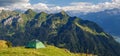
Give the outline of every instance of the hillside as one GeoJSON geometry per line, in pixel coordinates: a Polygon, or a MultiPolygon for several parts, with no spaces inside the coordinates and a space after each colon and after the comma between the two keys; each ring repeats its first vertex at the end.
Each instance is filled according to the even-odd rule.
{"type": "Polygon", "coordinates": [[[99,56],[120,56],[120,44],[115,41],[113,37],[109,34],[106,33],[99,25],[94,22],[88,20],[84,20],[80,18],[76,17],[72,17],[67,14],[66,12],[62,11],[58,13],[52,14],[48,14],[44,12],[42,12],[38,13],[30,9],[29,9],[24,13],[19,13],[15,11],[2,11],[0,14],[0,39],[5,40],[12,42],[13,46],[23,46],[28,42],[33,39],[37,39],[41,41],[46,44],[51,45],[53,45],[60,48],[64,48],[70,51],[70,52],[77,53],[90,53],[95,54],[99,56]],[[5,15],[7,16],[2,16],[5,15]],[[12,13],[9,13],[10,12],[12,13]]]}
{"type": "Polygon", "coordinates": [[[120,19],[120,9],[114,8],[116,9],[111,9],[103,11],[93,13],[89,13],[85,15],[80,15],[78,16],[84,19],[93,21],[97,23],[107,32],[113,35],[114,36],[120,37],[120,25],[119,27],[120,21],[119,23],[120,19]]]}
{"type": "MultiPolygon", "coordinates": [[[[84,56],[87,54],[77,54],[71,53],[67,50],[58,48],[53,46],[47,46],[46,48],[36,49],[29,49],[22,47],[16,47],[8,48],[0,49],[0,56],[84,56]]],[[[89,53],[88,55],[90,55],[89,53]]]]}

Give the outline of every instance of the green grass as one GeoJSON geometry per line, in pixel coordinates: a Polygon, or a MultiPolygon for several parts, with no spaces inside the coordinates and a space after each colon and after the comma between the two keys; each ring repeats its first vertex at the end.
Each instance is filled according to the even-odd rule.
{"type": "MultiPolygon", "coordinates": [[[[0,56],[82,56],[79,54],[76,54],[72,53],[65,49],[61,49],[53,46],[47,46],[46,48],[36,49],[30,49],[22,47],[16,47],[8,48],[0,49],[0,56]]],[[[85,56],[85,54],[82,55],[83,56],[85,56]]]]}
{"type": "Polygon", "coordinates": [[[75,22],[76,25],[85,31],[95,35],[101,35],[107,37],[109,37],[103,32],[99,33],[94,30],[90,29],[89,27],[80,25],[79,23],[75,22]]]}
{"type": "MultiPolygon", "coordinates": [[[[87,55],[84,53],[72,53],[67,50],[68,49],[58,48],[53,46],[47,45],[46,48],[35,49],[33,48],[17,47],[8,47],[6,44],[7,41],[1,40],[0,41],[0,56],[85,56],[87,55]]],[[[86,54],[88,55],[93,55],[91,54],[86,54]]]]}

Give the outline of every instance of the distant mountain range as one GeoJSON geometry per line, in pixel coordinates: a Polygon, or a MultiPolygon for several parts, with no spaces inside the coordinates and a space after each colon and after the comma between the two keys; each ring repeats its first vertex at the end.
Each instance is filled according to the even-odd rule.
{"type": "Polygon", "coordinates": [[[89,13],[85,15],[81,14],[83,15],[79,15],[79,17],[84,19],[93,21],[97,23],[107,32],[113,35],[114,36],[120,37],[120,9],[115,8],[117,9],[112,9],[98,12],[93,13],[89,13]]]}
{"type": "Polygon", "coordinates": [[[107,33],[98,25],[94,22],[88,20],[84,20],[80,18],[76,17],[72,17],[67,14],[66,12],[62,11],[59,13],[52,14],[48,14],[44,12],[37,13],[34,11],[30,9],[29,9],[23,13],[18,12],[14,11],[8,11],[2,10],[2,12],[0,14],[0,39],[10,41],[15,46],[23,46],[29,41],[33,39],[38,39],[45,43],[43,44],[53,45],[60,48],[65,48],[72,52],[77,53],[90,53],[95,54],[99,56],[120,56],[120,44],[114,40],[114,39],[111,35],[107,33]]]}

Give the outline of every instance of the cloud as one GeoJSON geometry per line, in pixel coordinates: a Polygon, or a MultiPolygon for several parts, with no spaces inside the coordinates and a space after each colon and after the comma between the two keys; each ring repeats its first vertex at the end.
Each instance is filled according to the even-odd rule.
{"type": "Polygon", "coordinates": [[[120,3],[120,0],[111,0],[116,3],[120,3]]]}
{"type": "Polygon", "coordinates": [[[0,0],[1,4],[0,3],[0,8],[4,9],[13,10],[19,10],[17,9],[22,10],[24,11],[28,9],[32,9],[36,11],[40,11],[38,12],[43,11],[51,13],[59,12],[59,11],[63,10],[73,13],[78,13],[83,12],[84,13],[95,12],[102,11],[107,9],[120,8],[120,0],[112,0],[112,2],[107,2],[95,4],[87,2],[74,2],[70,3],[70,5],[66,6],[64,6],[60,7],[62,6],[57,6],[53,4],[47,4],[43,3],[31,4],[30,5],[29,0],[0,0]]]}
{"type": "Polygon", "coordinates": [[[9,6],[15,3],[28,3],[30,1],[28,0],[0,0],[0,6],[9,6]]]}
{"type": "Polygon", "coordinates": [[[107,2],[96,4],[89,3],[85,2],[74,2],[69,5],[71,6],[67,6],[63,7],[63,10],[68,11],[77,11],[78,13],[81,12],[89,13],[90,12],[95,12],[102,11],[107,9],[120,8],[120,0],[114,0],[111,2],[107,2]]]}
{"type": "Polygon", "coordinates": [[[30,5],[29,0],[0,0],[0,10],[17,10],[15,9],[23,10],[27,9],[31,7],[31,3],[30,5]]]}
{"type": "Polygon", "coordinates": [[[36,11],[40,11],[38,12],[43,11],[51,13],[57,12],[62,8],[60,6],[56,6],[52,4],[39,3],[35,4],[31,4],[30,5],[29,0],[0,0],[0,4],[1,2],[0,6],[0,10],[15,10],[26,11],[28,9],[32,9],[36,11]]]}

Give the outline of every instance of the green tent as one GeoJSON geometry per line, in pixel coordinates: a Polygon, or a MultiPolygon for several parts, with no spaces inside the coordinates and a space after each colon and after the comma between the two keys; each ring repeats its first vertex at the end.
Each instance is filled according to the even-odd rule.
{"type": "Polygon", "coordinates": [[[41,41],[37,40],[33,40],[29,42],[28,42],[26,46],[24,47],[29,48],[37,48],[35,49],[41,48],[45,48],[45,46],[41,41]]]}

